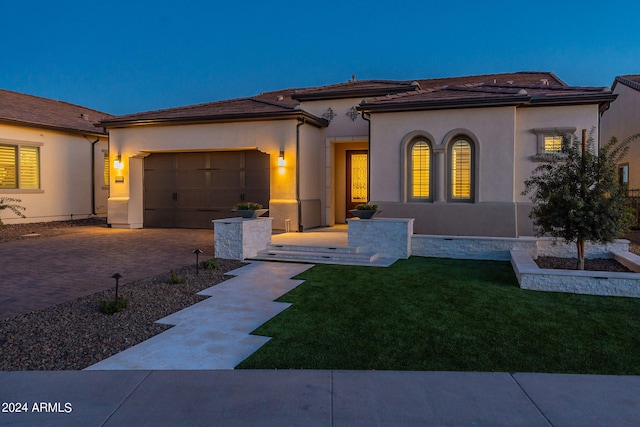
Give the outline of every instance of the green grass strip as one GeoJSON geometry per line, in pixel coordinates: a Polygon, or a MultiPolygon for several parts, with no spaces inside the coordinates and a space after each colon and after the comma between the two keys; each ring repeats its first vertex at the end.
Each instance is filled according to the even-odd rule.
{"type": "Polygon", "coordinates": [[[278,300],[293,303],[291,307],[256,330],[255,334],[274,338],[242,363],[237,368],[293,369],[409,370],[532,372],[640,375],[640,299],[603,297],[521,290],[509,263],[412,257],[398,262],[388,268],[318,265],[297,277],[307,281],[278,300]]]}

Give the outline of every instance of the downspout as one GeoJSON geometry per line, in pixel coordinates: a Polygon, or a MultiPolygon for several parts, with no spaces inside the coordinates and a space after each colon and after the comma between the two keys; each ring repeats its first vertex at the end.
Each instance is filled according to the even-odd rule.
{"type": "Polygon", "coordinates": [[[370,200],[371,176],[371,128],[370,113],[366,113],[365,111],[362,111],[362,118],[368,122],[368,142],[367,165],[367,202],[371,201],[370,200]]]}
{"type": "Polygon", "coordinates": [[[298,232],[303,232],[303,227],[301,219],[302,211],[300,195],[300,127],[306,123],[306,119],[304,118],[298,118],[299,122],[296,126],[296,199],[297,205],[298,227],[298,232]]]}
{"type": "Polygon", "coordinates": [[[91,142],[91,215],[97,215],[96,211],[95,192],[95,146],[100,140],[99,136],[95,141],[91,142]]]}

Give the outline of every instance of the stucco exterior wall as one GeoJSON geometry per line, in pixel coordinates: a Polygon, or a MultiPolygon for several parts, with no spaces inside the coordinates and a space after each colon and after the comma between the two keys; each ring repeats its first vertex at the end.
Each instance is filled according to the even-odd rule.
{"type": "Polygon", "coordinates": [[[337,99],[318,101],[310,101],[301,102],[301,109],[302,109],[318,117],[322,117],[326,113],[328,108],[331,108],[335,116],[330,122],[329,126],[323,130],[325,137],[340,137],[360,135],[368,135],[368,123],[359,114],[354,121],[347,114],[351,108],[359,105],[362,100],[361,98],[351,98],[349,99],[337,99]]]}
{"type": "Polygon", "coordinates": [[[517,236],[533,236],[535,232],[532,222],[528,216],[532,206],[529,195],[522,195],[525,180],[529,178],[534,169],[541,163],[534,158],[538,152],[538,137],[532,129],[575,128],[575,135],[580,138],[583,128],[590,132],[594,129],[594,139],[598,140],[599,113],[597,105],[582,105],[580,106],[566,106],[521,108],[517,109],[516,122],[516,139],[514,184],[514,199],[516,203],[517,236]]]}
{"type": "Polygon", "coordinates": [[[540,107],[524,108],[518,108],[516,115],[516,129],[515,174],[514,199],[518,202],[530,202],[529,196],[520,195],[524,189],[524,181],[530,177],[532,172],[540,163],[533,159],[537,152],[537,135],[531,130],[536,129],[569,128],[576,128],[576,136],[580,138],[582,129],[586,129],[588,133],[594,128],[594,137],[597,143],[599,120],[598,105],[579,105],[577,106],[540,107]]]}
{"type": "Polygon", "coordinates": [[[416,217],[415,232],[423,234],[454,234],[509,236],[515,235],[515,209],[513,201],[514,183],[514,161],[515,107],[445,110],[376,114],[372,114],[370,151],[371,161],[371,200],[379,205],[384,217],[416,217]],[[475,149],[474,176],[474,203],[462,203],[448,202],[448,143],[458,134],[469,136],[474,142],[475,149]],[[432,142],[432,202],[407,203],[407,145],[415,135],[424,135],[432,142]]]}
{"type": "Polygon", "coordinates": [[[9,197],[21,199],[21,205],[25,207],[26,219],[19,218],[7,210],[1,212],[3,222],[7,224],[53,221],[92,217],[92,184],[94,188],[96,214],[105,214],[108,189],[103,186],[103,151],[108,149],[107,137],[103,137],[95,144],[92,157],[92,142],[96,140],[96,136],[86,136],[49,130],[20,126],[0,124],[0,143],[11,145],[20,144],[40,146],[40,189],[35,190],[25,189],[0,189],[0,197],[9,197]],[[92,183],[92,161],[96,161],[94,173],[95,179],[92,183]]]}
{"type": "Polygon", "coordinates": [[[329,126],[315,133],[319,137],[324,138],[319,142],[320,152],[316,152],[317,143],[313,136],[308,138],[314,140],[314,153],[319,156],[312,161],[323,169],[318,175],[322,180],[318,182],[321,193],[322,206],[320,222],[315,225],[332,225],[336,223],[345,223],[346,219],[345,197],[346,198],[345,149],[368,149],[368,122],[364,120],[360,114],[351,117],[348,113],[361,102],[362,98],[352,98],[348,99],[337,99],[317,101],[303,101],[300,108],[322,118],[330,107],[334,115],[329,126]]]}
{"type": "MultiPolygon", "coordinates": [[[[143,157],[149,153],[160,152],[176,152],[257,149],[270,155],[271,162],[269,215],[274,218],[273,225],[275,229],[284,229],[284,219],[290,219],[292,226],[298,223],[298,214],[295,183],[296,163],[296,120],[269,121],[163,126],[144,126],[110,129],[110,140],[112,176],[111,181],[111,196],[109,200],[109,221],[114,227],[131,228],[142,227],[143,196],[142,192],[143,174],[143,157]],[[113,167],[113,162],[120,153],[125,168],[120,172],[124,177],[124,182],[115,182],[116,171],[113,167]],[[282,169],[277,165],[280,150],[284,151],[286,164],[282,169]]],[[[301,136],[318,130],[309,125],[302,125],[301,136]]],[[[314,153],[305,152],[301,158],[303,162],[314,153]]],[[[309,197],[315,197],[318,192],[309,190],[309,197]]]]}
{"type": "MultiPolygon", "coordinates": [[[[622,140],[634,134],[640,133],[640,91],[629,87],[621,83],[617,83],[614,89],[614,93],[619,97],[613,102],[608,110],[604,112],[601,120],[602,132],[602,143],[607,143],[614,135],[618,140],[622,140]]],[[[621,163],[629,162],[629,189],[640,189],[640,139],[637,139],[630,143],[630,149],[626,157],[621,163]]]]}
{"type": "Polygon", "coordinates": [[[574,127],[579,130],[596,128],[596,138],[599,114],[597,105],[540,107],[523,108],[505,107],[372,114],[370,153],[372,164],[371,199],[380,205],[384,216],[416,218],[415,231],[422,234],[511,237],[534,234],[533,226],[528,216],[531,206],[529,198],[521,195],[525,181],[538,164],[534,159],[538,148],[538,139],[533,129],[574,127]],[[467,135],[475,142],[474,202],[458,203],[448,200],[449,141],[457,134],[467,135]],[[428,202],[409,202],[407,192],[407,144],[417,135],[425,136],[432,142],[432,200],[428,202]]]}
{"type": "MultiPolygon", "coordinates": [[[[433,150],[446,152],[448,141],[457,134],[468,135],[477,141],[475,149],[476,161],[476,202],[511,202],[513,191],[513,169],[515,113],[515,107],[502,107],[500,108],[462,109],[376,114],[372,114],[371,141],[371,168],[376,171],[371,177],[371,200],[383,202],[402,202],[406,200],[405,178],[406,144],[408,135],[420,133],[432,138],[433,150]]],[[[447,178],[434,155],[434,189],[438,194],[438,185],[447,178]]],[[[434,194],[435,200],[440,195],[434,194]]]]}
{"type": "Polygon", "coordinates": [[[300,128],[300,194],[302,213],[301,224],[303,229],[307,229],[320,226],[324,224],[322,208],[325,204],[323,188],[325,170],[324,159],[324,140],[323,136],[324,130],[320,130],[309,125],[302,125],[300,128]]]}

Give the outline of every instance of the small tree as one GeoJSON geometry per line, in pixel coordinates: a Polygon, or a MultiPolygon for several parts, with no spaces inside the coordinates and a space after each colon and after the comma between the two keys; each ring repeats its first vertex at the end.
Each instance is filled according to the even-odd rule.
{"type": "Polygon", "coordinates": [[[593,131],[586,139],[586,131],[583,129],[582,140],[566,138],[561,153],[550,156],[549,161],[538,166],[533,172],[531,177],[525,181],[524,195],[532,193],[533,206],[530,217],[537,228],[538,235],[548,235],[576,243],[578,258],[578,269],[583,270],[585,257],[585,241],[608,243],[622,236],[628,229],[631,224],[632,216],[626,192],[626,186],[619,183],[617,172],[618,162],[626,155],[631,141],[638,138],[640,134],[635,135],[620,142],[614,137],[605,145],[596,151],[594,146],[593,131]]]}
{"type": "MultiPolygon", "coordinates": [[[[21,203],[20,199],[0,197],[0,212],[6,209],[10,210],[16,215],[22,218],[25,218],[25,215],[21,212],[25,210],[25,208],[17,203],[21,203]]],[[[0,217],[0,228],[5,227],[0,217]]]]}

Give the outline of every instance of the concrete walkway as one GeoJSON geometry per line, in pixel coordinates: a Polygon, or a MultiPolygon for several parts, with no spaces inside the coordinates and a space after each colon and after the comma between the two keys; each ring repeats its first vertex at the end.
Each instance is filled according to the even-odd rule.
{"type": "Polygon", "coordinates": [[[199,292],[209,298],[157,321],[174,327],[139,344],[91,366],[86,370],[129,370],[133,369],[164,370],[232,369],[266,343],[270,338],[249,334],[254,330],[291,305],[273,301],[298,286],[304,281],[289,279],[312,267],[313,265],[254,262],[248,265],[232,271],[227,274],[238,276],[199,292]]]}

